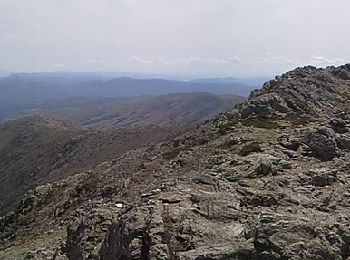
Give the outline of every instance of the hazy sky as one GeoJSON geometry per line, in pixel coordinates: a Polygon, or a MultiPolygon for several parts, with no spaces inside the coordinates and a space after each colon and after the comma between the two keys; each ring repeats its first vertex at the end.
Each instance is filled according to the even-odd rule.
{"type": "Polygon", "coordinates": [[[297,66],[309,64],[320,66],[345,63],[350,60],[350,0],[344,0],[0,0],[0,71],[132,71],[174,74],[209,75],[263,75],[280,73],[297,66]]]}

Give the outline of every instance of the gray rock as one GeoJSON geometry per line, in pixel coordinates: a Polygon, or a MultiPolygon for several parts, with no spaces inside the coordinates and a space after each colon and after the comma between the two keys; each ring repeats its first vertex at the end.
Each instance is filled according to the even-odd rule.
{"type": "Polygon", "coordinates": [[[281,134],[283,135],[278,136],[277,140],[280,145],[290,150],[296,151],[299,147],[301,143],[300,140],[295,137],[291,135],[285,134],[281,134]]]}
{"type": "Polygon", "coordinates": [[[321,127],[317,129],[312,129],[306,138],[305,137],[304,143],[309,147],[309,151],[311,155],[323,161],[327,161],[331,160],[335,157],[337,156],[337,145],[334,132],[332,129],[325,127],[321,127]]]}
{"type": "Polygon", "coordinates": [[[348,131],[347,127],[347,123],[343,120],[339,118],[333,118],[330,120],[330,124],[333,130],[337,133],[343,134],[344,133],[348,131]]]}
{"type": "Polygon", "coordinates": [[[337,134],[336,136],[336,140],[337,146],[341,149],[346,150],[350,150],[350,135],[348,134],[337,134]]]}
{"type": "Polygon", "coordinates": [[[259,155],[255,155],[250,159],[257,161],[251,174],[250,173],[250,177],[254,177],[265,176],[271,174],[273,175],[277,173],[277,171],[280,171],[293,168],[292,167],[293,163],[287,160],[278,158],[275,157],[267,154],[257,154],[259,155]]]}
{"type": "Polygon", "coordinates": [[[241,116],[242,120],[253,116],[257,116],[272,115],[282,113],[286,113],[290,111],[290,110],[286,101],[278,95],[275,93],[269,93],[262,95],[248,103],[243,106],[242,107],[240,111],[241,116]]]}
{"type": "Polygon", "coordinates": [[[255,171],[255,174],[260,175],[266,176],[267,175],[275,171],[275,170],[271,161],[271,160],[266,159],[262,159],[259,163],[258,166],[255,171]]]}
{"type": "Polygon", "coordinates": [[[312,169],[314,170],[310,170],[308,175],[311,175],[310,184],[320,187],[323,187],[331,185],[336,181],[336,176],[337,172],[336,170],[322,169],[312,169]]]}

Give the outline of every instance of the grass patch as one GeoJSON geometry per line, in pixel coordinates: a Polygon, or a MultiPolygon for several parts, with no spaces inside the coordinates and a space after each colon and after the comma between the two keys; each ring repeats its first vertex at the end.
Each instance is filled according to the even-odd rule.
{"type": "Polygon", "coordinates": [[[164,159],[169,160],[174,159],[177,155],[178,157],[179,153],[184,149],[180,147],[175,147],[177,148],[174,148],[170,150],[163,153],[162,156],[164,159]]]}
{"type": "Polygon", "coordinates": [[[255,118],[250,118],[242,120],[241,121],[242,125],[246,126],[250,126],[258,128],[273,129],[279,128],[279,124],[277,122],[275,118],[265,117],[259,117],[255,118]]]}
{"type": "Polygon", "coordinates": [[[260,143],[258,142],[254,142],[243,146],[238,153],[241,156],[247,156],[251,154],[251,153],[255,153],[262,152],[262,149],[260,147],[260,143]]]}
{"type": "Polygon", "coordinates": [[[226,134],[231,128],[232,127],[236,125],[237,123],[237,121],[230,121],[224,124],[221,124],[218,126],[219,130],[218,128],[218,133],[222,135],[226,134]]]}
{"type": "Polygon", "coordinates": [[[230,139],[228,140],[227,140],[218,146],[220,148],[227,149],[237,146],[239,143],[240,142],[236,139],[230,139]]]}

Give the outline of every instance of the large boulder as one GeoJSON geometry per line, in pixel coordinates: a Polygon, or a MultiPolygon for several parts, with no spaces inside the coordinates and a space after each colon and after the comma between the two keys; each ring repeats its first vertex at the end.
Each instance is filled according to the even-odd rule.
{"type": "Polygon", "coordinates": [[[338,152],[337,144],[334,131],[332,129],[325,127],[321,127],[316,129],[312,129],[305,138],[304,142],[308,147],[307,151],[309,155],[313,156],[323,161],[327,161],[331,160],[337,156],[338,152]]]}
{"type": "Polygon", "coordinates": [[[241,118],[244,119],[254,116],[267,116],[280,114],[289,112],[290,110],[286,101],[278,95],[274,93],[269,93],[262,95],[246,103],[240,110],[241,118]]]}

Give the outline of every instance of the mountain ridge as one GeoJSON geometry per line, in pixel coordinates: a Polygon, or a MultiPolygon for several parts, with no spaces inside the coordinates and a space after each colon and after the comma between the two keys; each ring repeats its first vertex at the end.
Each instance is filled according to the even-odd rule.
{"type": "MultiPolygon", "coordinates": [[[[103,80],[91,79],[43,78],[23,78],[9,77],[0,79],[0,121],[10,118],[15,114],[19,114],[31,109],[35,109],[39,105],[44,102],[55,99],[65,99],[80,98],[100,100],[105,99],[119,99],[143,96],[156,96],[174,93],[209,92],[216,95],[226,94],[233,95],[247,96],[251,87],[247,87],[245,84],[237,83],[220,84],[216,83],[196,83],[184,81],[180,81],[156,79],[143,79],[121,78],[103,80]]],[[[91,100],[93,105],[95,100],[91,100]]]]}
{"type": "Polygon", "coordinates": [[[248,117],[255,113],[259,114],[284,113],[294,112],[295,113],[306,113],[310,115],[317,116],[333,112],[334,108],[338,106],[338,110],[347,110],[349,95],[348,84],[350,69],[350,64],[338,67],[328,67],[324,69],[318,69],[312,66],[307,66],[302,68],[298,68],[294,70],[277,77],[273,80],[266,82],[261,90],[253,91],[250,97],[250,101],[245,105],[241,112],[243,117],[248,117]],[[259,111],[259,106],[269,108],[269,111],[259,111]]]}
{"type": "Polygon", "coordinates": [[[113,160],[104,162],[90,171],[81,173],[55,183],[37,187],[24,198],[14,213],[4,216],[0,221],[2,257],[10,259],[17,257],[65,259],[183,259],[190,260],[213,259],[221,260],[228,259],[246,260],[251,259],[346,259],[350,257],[349,197],[350,119],[349,111],[345,109],[350,99],[346,93],[350,88],[349,65],[322,69],[310,67],[299,68],[266,84],[262,90],[254,92],[247,101],[196,127],[169,140],[148,148],[132,150],[113,160]]]}

